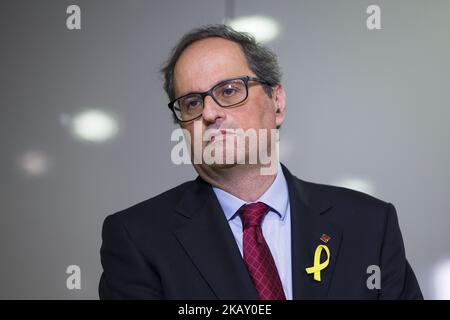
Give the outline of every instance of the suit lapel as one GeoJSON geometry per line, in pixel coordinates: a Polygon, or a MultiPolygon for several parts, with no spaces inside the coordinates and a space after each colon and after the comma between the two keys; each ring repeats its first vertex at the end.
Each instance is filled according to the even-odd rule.
{"type": "MultiPolygon", "coordinates": [[[[185,191],[177,207],[178,217],[182,225],[173,232],[217,298],[222,299],[258,299],[258,295],[253,285],[233,235],[220,205],[216,198],[211,186],[198,177],[191,188],[185,191]]],[[[332,213],[332,204],[325,194],[315,192],[311,185],[295,177],[282,165],[283,171],[288,185],[291,213],[292,280],[294,299],[325,299],[329,289],[342,238],[342,231],[334,225],[329,217],[332,213]],[[305,269],[313,265],[316,247],[321,244],[325,244],[330,250],[330,262],[327,268],[321,271],[321,282],[315,281],[312,274],[307,274],[305,269]],[[331,237],[326,244],[319,239],[324,233],[331,237]]],[[[321,261],[325,261],[323,255],[321,261]]]]}
{"type": "Polygon", "coordinates": [[[180,214],[179,218],[183,220],[182,226],[175,231],[175,235],[217,298],[222,299],[258,299],[257,293],[252,283],[227,220],[213,191],[211,186],[198,177],[191,188],[185,192],[177,208],[177,212],[180,214]]]}
{"type": "MultiPolygon", "coordinates": [[[[336,261],[339,251],[342,235],[341,230],[334,225],[328,217],[332,214],[332,205],[325,194],[315,194],[309,184],[294,177],[283,165],[283,171],[288,184],[291,212],[291,239],[292,261],[292,273],[293,295],[293,299],[326,299],[336,261]],[[329,266],[321,271],[321,282],[315,281],[312,274],[307,274],[305,268],[313,266],[316,247],[321,244],[325,245],[329,248],[330,254],[330,261],[329,266]],[[330,239],[326,244],[320,240],[323,234],[329,235],[330,239]]],[[[322,254],[321,262],[325,261],[325,254],[322,254]]]]}

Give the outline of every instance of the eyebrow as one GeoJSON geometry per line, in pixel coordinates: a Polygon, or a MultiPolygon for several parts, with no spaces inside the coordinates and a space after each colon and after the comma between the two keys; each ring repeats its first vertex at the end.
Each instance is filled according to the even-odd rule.
{"type": "Polygon", "coordinates": [[[187,95],[194,94],[198,94],[206,92],[217,85],[223,82],[230,80],[238,79],[242,77],[246,77],[243,75],[239,76],[238,76],[227,78],[226,78],[217,82],[211,86],[205,91],[188,91],[187,93],[179,95],[178,97],[175,97],[176,99],[187,95]]]}

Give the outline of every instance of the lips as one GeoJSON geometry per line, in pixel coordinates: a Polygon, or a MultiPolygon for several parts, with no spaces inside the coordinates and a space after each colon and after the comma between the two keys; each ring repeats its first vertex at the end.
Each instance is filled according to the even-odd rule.
{"type": "Polygon", "coordinates": [[[234,130],[230,129],[220,129],[212,134],[210,137],[209,142],[219,141],[222,140],[226,139],[226,136],[229,135],[234,134],[234,130]]]}
{"type": "Polygon", "coordinates": [[[221,139],[225,138],[226,134],[226,130],[224,129],[222,129],[212,135],[211,136],[210,140],[211,142],[216,141],[220,139],[221,139]]]}

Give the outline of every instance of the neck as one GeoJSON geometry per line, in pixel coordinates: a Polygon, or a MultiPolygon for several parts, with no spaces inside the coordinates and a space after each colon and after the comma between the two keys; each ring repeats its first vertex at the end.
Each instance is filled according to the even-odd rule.
{"type": "Polygon", "coordinates": [[[262,165],[256,164],[253,165],[245,164],[236,165],[225,167],[194,165],[194,167],[200,177],[213,186],[221,189],[247,202],[253,202],[263,195],[266,190],[270,187],[275,179],[277,173],[276,166],[272,174],[261,174],[262,165]]]}

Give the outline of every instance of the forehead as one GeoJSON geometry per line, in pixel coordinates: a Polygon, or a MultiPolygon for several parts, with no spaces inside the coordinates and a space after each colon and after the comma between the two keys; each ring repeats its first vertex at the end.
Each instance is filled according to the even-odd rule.
{"type": "Polygon", "coordinates": [[[239,44],[225,39],[215,37],[200,40],[195,42],[186,48],[180,56],[175,66],[174,73],[174,82],[176,95],[182,95],[192,91],[205,91],[218,82],[228,78],[252,74],[248,66],[244,52],[239,44]]]}

